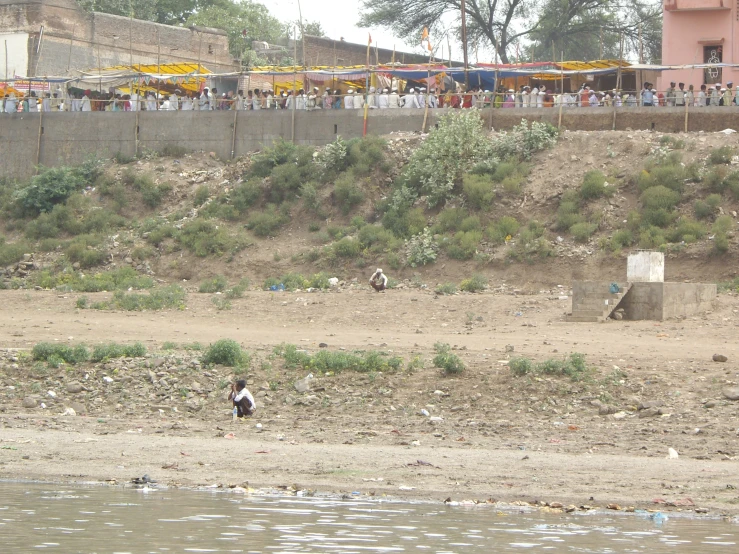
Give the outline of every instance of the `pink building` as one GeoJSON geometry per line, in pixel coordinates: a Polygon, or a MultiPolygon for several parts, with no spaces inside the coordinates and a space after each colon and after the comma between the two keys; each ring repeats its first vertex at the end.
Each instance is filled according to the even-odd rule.
{"type": "MultiPolygon", "coordinates": [[[[735,0],[663,0],[663,26],[662,63],[666,65],[678,65],[708,63],[739,63],[739,51],[735,45],[734,36],[739,30],[739,2],[735,0]]],[[[739,85],[739,68],[693,69],[667,71],[663,73],[659,84],[661,89],[667,88],[670,81],[685,83],[686,87],[692,83],[697,90],[701,84],[725,83],[732,81],[739,85]]]]}

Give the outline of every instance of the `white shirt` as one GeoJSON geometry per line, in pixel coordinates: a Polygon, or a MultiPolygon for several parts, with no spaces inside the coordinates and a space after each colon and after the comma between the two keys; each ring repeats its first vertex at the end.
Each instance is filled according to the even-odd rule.
{"type": "Polygon", "coordinates": [[[414,93],[408,93],[403,98],[403,108],[419,108],[418,102],[414,93]]]}
{"type": "Polygon", "coordinates": [[[176,94],[173,94],[169,96],[169,108],[167,108],[171,111],[175,111],[178,110],[179,106],[179,99],[176,94]]]}
{"type": "Polygon", "coordinates": [[[239,403],[242,399],[246,398],[249,402],[253,410],[257,409],[256,408],[256,404],[254,398],[248,390],[245,388],[240,391],[233,397],[233,402],[239,403]]]}
{"type": "Polygon", "coordinates": [[[81,106],[80,111],[85,112],[91,112],[91,107],[90,100],[86,95],[82,98],[81,102],[81,106]]]}
{"type": "Polygon", "coordinates": [[[360,95],[353,95],[353,104],[355,109],[359,109],[363,107],[364,105],[364,97],[360,95]]]}
{"type": "Polygon", "coordinates": [[[139,97],[136,93],[132,93],[130,96],[130,100],[129,102],[131,107],[131,111],[138,111],[139,109],[139,97]]]}
{"type": "Polygon", "coordinates": [[[156,100],[153,95],[152,97],[151,95],[147,97],[146,105],[147,111],[156,111],[157,109],[157,104],[156,100]]]}
{"type": "Polygon", "coordinates": [[[386,286],[388,281],[387,276],[383,273],[378,273],[377,271],[370,277],[370,282],[374,282],[373,281],[377,284],[381,285],[386,286]]]}
{"type": "Polygon", "coordinates": [[[261,97],[254,96],[252,99],[252,109],[255,110],[260,110],[261,108],[261,97]]]}
{"type": "Polygon", "coordinates": [[[705,107],[706,105],[706,95],[705,91],[701,90],[698,94],[697,97],[697,107],[705,107]]]}
{"type": "Polygon", "coordinates": [[[388,107],[391,108],[399,108],[400,106],[400,98],[397,92],[393,92],[388,95],[388,107]]]}
{"type": "Polygon", "coordinates": [[[181,110],[184,111],[192,111],[193,109],[193,103],[192,99],[186,96],[184,96],[181,100],[181,110]]]}
{"type": "Polygon", "coordinates": [[[389,95],[386,93],[382,93],[379,97],[378,107],[381,109],[387,109],[389,106],[389,95]]]}
{"type": "Polygon", "coordinates": [[[42,110],[45,112],[50,112],[51,110],[51,99],[46,97],[45,96],[42,100],[42,110]]]}
{"type": "Polygon", "coordinates": [[[351,94],[344,97],[344,108],[347,109],[353,109],[354,107],[354,98],[351,94]]]}
{"type": "Polygon", "coordinates": [[[296,110],[305,110],[306,108],[306,99],[304,94],[299,94],[296,99],[296,110]]]}

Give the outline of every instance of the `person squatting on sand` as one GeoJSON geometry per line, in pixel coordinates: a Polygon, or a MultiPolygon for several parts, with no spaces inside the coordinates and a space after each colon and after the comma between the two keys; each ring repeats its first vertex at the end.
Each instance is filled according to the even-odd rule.
{"type": "Polygon", "coordinates": [[[253,397],[249,390],[246,387],[246,381],[242,379],[231,385],[231,390],[228,399],[232,401],[236,412],[235,415],[239,418],[241,418],[253,415],[256,409],[256,405],[253,397]]]}
{"type": "Polygon", "coordinates": [[[386,290],[387,284],[387,276],[383,272],[382,268],[377,268],[375,272],[371,277],[369,281],[370,285],[378,292],[386,290]]]}

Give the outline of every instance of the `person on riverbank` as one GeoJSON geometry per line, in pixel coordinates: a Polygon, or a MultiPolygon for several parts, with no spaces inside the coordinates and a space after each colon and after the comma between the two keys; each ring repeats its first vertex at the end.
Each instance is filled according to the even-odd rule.
{"type": "Polygon", "coordinates": [[[386,276],[381,268],[377,268],[376,270],[370,278],[369,282],[372,287],[378,292],[384,291],[387,287],[388,280],[386,276]]]}
{"type": "Polygon", "coordinates": [[[243,418],[253,415],[256,409],[254,398],[250,392],[246,387],[246,381],[242,379],[231,385],[231,391],[228,398],[233,404],[238,418],[243,418]]]}

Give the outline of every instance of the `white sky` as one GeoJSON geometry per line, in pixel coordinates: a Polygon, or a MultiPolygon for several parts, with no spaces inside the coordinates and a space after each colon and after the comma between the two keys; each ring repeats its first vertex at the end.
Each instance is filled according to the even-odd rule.
{"type": "MultiPolygon", "coordinates": [[[[396,50],[400,51],[424,53],[420,43],[420,29],[418,44],[413,46],[405,44],[402,39],[394,37],[390,30],[379,28],[362,29],[355,26],[360,17],[361,0],[343,0],[337,3],[326,0],[300,0],[300,6],[302,10],[303,19],[307,21],[319,21],[328,37],[337,40],[343,37],[348,42],[366,44],[368,39],[368,32],[372,34],[373,46],[390,49],[395,45],[396,50]]],[[[299,20],[298,0],[261,0],[269,9],[274,16],[283,21],[295,21],[299,20]]]]}

